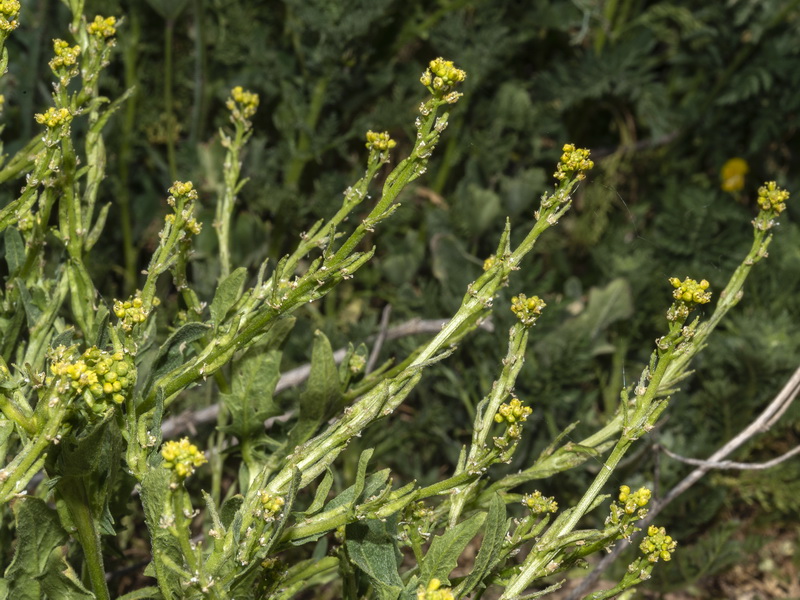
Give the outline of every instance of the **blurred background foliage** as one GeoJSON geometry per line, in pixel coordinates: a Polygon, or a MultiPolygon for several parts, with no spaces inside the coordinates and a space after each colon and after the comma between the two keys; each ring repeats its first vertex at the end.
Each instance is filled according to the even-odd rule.
{"type": "MultiPolygon", "coordinates": [[[[342,192],[363,170],[365,130],[387,130],[398,140],[395,161],[409,149],[416,109],[423,93],[418,77],[430,59],[444,55],[469,75],[428,173],[402,200],[405,208],[380,227],[376,258],[353,279],[303,314],[283,356],[286,369],[309,360],[311,332],[321,328],[337,348],[376,332],[383,308],[390,304],[393,324],[415,317],[442,318],[451,314],[496,243],[507,216],[518,233],[525,231],[565,142],[591,148],[597,166],[578,193],[572,213],[546,237],[497,303],[493,332],[478,331],[455,355],[434,369],[388,428],[367,431],[358,446],[377,446],[381,461],[404,478],[430,482],[453,467],[461,445],[468,441],[475,406],[498,372],[512,315],[504,307],[513,292],[537,293],[548,302],[516,391],[534,409],[533,423],[511,469],[521,468],[571,422],[581,421],[569,435],[576,440],[600,426],[615,409],[620,387],[636,379],[665,323],[671,276],[705,278],[719,291],[749,246],[756,188],[771,178],[800,198],[797,131],[800,102],[800,1],[732,0],[717,2],[618,0],[250,0],[87,0],[87,14],[124,15],[116,56],[102,85],[110,97],[136,85],[136,93],[115,118],[107,143],[110,175],[101,194],[113,204],[104,242],[91,267],[110,299],[132,292],[154,246],[169,183],[190,178],[200,188],[205,226],[191,267],[200,298],[211,298],[219,271],[212,222],[223,153],[215,132],[228,121],[224,101],[235,84],[260,94],[261,104],[243,166],[250,181],[242,191],[234,220],[234,263],[252,268],[293,248],[301,231],[339,206],[342,192]],[[737,156],[750,168],[739,185],[722,185],[722,165],[737,156]]],[[[689,457],[705,457],[740,430],[771,399],[800,361],[800,208],[792,201],[765,263],[754,271],[743,301],[715,335],[651,439],[643,440],[616,483],[651,484],[662,494],[692,469],[653,451],[654,440],[689,457]]],[[[657,590],[697,585],[701,577],[730,568],[748,555],[725,550],[729,538],[798,531],[800,461],[793,460],[769,472],[716,473],[695,486],[659,518],[682,543],[675,568],[658,569],[657,590]]],[[[10,70],[2,85],[6,100],[5,151],[12,153],[38,132],[32,114],[49,103],[51,39],[66,36],[67,10],[56,0],[23,0],[21,27],[9,38],[10,70]]],[[[800,442],[800,412],[794,407],[776,427],[734,457],[740,461],[768,459],[800,442]]],[[[566,503],[577,499],[596,464],[592,463],[541,483],[542,491],[566,503]]],[[[419,340],[405,339],[385,346],[383,356],[404,357],[419,340]]],[[[341,466],[343,475],[350,471],[360,448],[354,444],[341,466]]],[[[213,393],[186,399],[193,406],[215,401],[213,393]]]]}

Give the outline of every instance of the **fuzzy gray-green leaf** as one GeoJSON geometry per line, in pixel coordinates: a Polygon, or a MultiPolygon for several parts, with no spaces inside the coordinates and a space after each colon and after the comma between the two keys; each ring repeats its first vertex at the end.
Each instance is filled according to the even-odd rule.
{"type": "Polygon", "coordinates": [[[210,316],[215,326],[219,326],[232,306],[236,303],[241,296],[243,288],[247,275],[247,270],[243,266],[233,271],[224,279],[220,283],[216,291],[210,306],[210,316]]]}
{"type": "Polygon", "coordinates": [[[346,527],[346,548],[352,562],[366,574],[375,589],[380,600],[396,600],[404,587],[398,571],[399,560],[401,556],[397,545],[396,532],[396,515],[384,521],[378,520],[369,520],[352,523],[346,527]]]}
{"type": "Polygon", "coordinates": [[[421,564],[420,571],[421,584],[425,586],[434,578],[438,579],[444,583],[449,582],[448,575],[457,565],[458,559],[466,546],[476,535],[486,517],[486,513],[479,513],[460,523],[453,528],[446,531],[443,535],[435,537],[421,564]]]}

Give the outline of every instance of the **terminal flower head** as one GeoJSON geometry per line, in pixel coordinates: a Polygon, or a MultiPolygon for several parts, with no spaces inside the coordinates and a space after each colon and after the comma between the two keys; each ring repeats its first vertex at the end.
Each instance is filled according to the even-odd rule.
{"type": "Polygon", "coordinates": [[[772,211],[777,216],[787,208],[785,202],[790,198],[789,192],[778,187],[775,181],[770,181],[761,186],[758,191],[758,203],[762,211],[772,211]]]}
{"type": "Polygon", "coordinates": [[[555,513],[558,509],[558,505],[554,498],[555,497],[544,497],[541,492],[537,490],[530,494],[525,494],[522,500],[522,504],[532,511],[533,514],[538,515],[548,513],[555,513]]]}
{"type": "Polygon", "coordinates": [[[184,438],[179,441],[168,441],[162,446],[161,454],[164,459],[163,467],[173,471],[177,479],[182,481],[192,475],[196,468],[206,463],[207,460],[203,453],[193,444],[189,442],[188,438],[184,438]]]}
{"type": "Polygon", "coordinates": [[[699,282],[688,277],[681,281],[677,278],[673,277],[668,280],[674,288],[673,297],[677,300],[690,304],[704,304],[709,302],[712,294],[708,290],[710,283],[704,279],[699,282]]]}
{"type": "Polygon", "coordinates": [[[17,18],[19,16],[20,6],[20,2],[17,0],[0,0],[0,32],[10,32],[17,28],[19,24],[17,18]]]}
{"type": "Polygon", "coordinates": [[[655,563],[660,559],[665,561],[669,561],[677,546],[677,542],[667,535],[664,527],[658,527],[651,525],[648,529],[646,536],[640,545],[640,549],[650,563],[655,563]]]}
{"type": "Polygon", "coordinates": [[[231,112],[233,121],[246,121],[250,118],[255,115],[260,101],[258,94],[245,90],[240,86],[236,86],[231,90],[231,94],[226,102],[226,106],[231,112]]]}
{"type": "Polygon", "coordinates": [[[80,54],[80,47],[76,45],[70,47],[69,43],[61,39],[53,39],[54,58],[50,60],[49,65],[51,69],[55,72],[61,69],[72,72],[71,68],[76,66],[78,62],[78,58],[80,54]]]}
{"type": "Polygon", "coordinates": [[[428,88],[435,98],[442,99],[448,103],[455,103],[461,95],[460,93],[453,91],[457,84],[463,82],[466,78],[466,72],[455,67],[453,62],[445,60],[440,57],[431,61],[428,68],[421,76],[420,82],[428,88]]]}
{"type": "Polygon", "coordinates": [[[511,310],[523,324],[527,327],[533,326],[547,304],[537,296],[529,298],[522,294],[519,295],[512,297],[512,303],[511,310]]]}
{"type": "Polygon", "coordinates": [[[390,150],[396,146],[396,142],[390,138],[389,132],[376,132],[369,130],[366,135],[366,149],[382,152],[390,150]]]}
{"type": "Polygon", "coordinates": [[[87,29],[88,33],[100,39],[107,39],[113,37],[116,33],[116,18],[112,16],[105,18],[99,15],[94,17],[94,21],[88,24],[87,29]]]}
{"type": "Polygon", "coordinates": [[[581,180],[585,179],[585,171],[592,169],[594,165],[593,161],[589,159],[590,151],[587,149],[577,148],[572,144],[565,144],[562,149],[563,153],[558,164],[554,177],[561,182],[576,173],[576,179],[581,180]]]}
{"type": "Polygon", "coordinates": [[[33,116],[38,123],[46,125],[49,129],[54,129],[63,125],[70,123],[72,119],[72,115],[68,109],[64,108],[57,109],[53,107],[49,107],[45,113],[38,113],[33,116]]]}

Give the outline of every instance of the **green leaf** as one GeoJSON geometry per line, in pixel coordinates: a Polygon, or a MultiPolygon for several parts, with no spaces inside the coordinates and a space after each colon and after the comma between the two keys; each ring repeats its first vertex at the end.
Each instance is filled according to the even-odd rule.
{"type": "Polygon", "coordinates": [[[241,296],[243,288],[247,275],[247,268],[241,267],[235,270],[219,283],[211,304],[210,309],[211,319],[215,326],[219,326],[232,306],[236,303],[241,296]]]}
{"type": "Polygon", "coordinates": [[[595,338],[598,333],[617,321],[628,319],[633,315],[633,303],[629,284],[624,278],[613,279],[605,288],[592,288],[589,292],[586,311],[581,315],[589,329],[589,338],[595,338]]]}
{"type": "Polygon", "coordinates": [[[365,487],[366,471],[368,463],[374,452],[374,448],[368,448],[362,452],[359,458],[357,469],[356,480],[353,486],[354,492],[354,497],[351,503],[351,508],[354,508],[365,487]]]}
{"type": "Polygon", "coordinates": [[[152,551],[152,562],[162,595],[167,599],[184,597],[181,578],[171,565],[183,565],[183,557],[178,543],[174,536],[166,529],[162,527],[161,519],[169,505],[170,485],[170,474],[165,468],[151,468],[142,479],[140,496],[144,510],[145,521],[150,535],[152,551]]]}
{"type": "Polygon", "coordinates": [[[96,600],[96,595],[85,588],[72,568],[62,555],[52,554],[48,561],[48,568],[40,579],[41,586],[48,598],[68,600],[96,600]]]}
{"type": "Polygon", "coordinates": [[[314,499],[311,504],[302,514],[306,516],[311,516],[320,510],[324,505],[326,501],[334,480],[333,474],[330,469],[326,469],[325,476],[318,486],[315,495],[314,499]]]}
{"type": "Polygon", "coordinates": [[[500,552],[507,532],[506,513],[506,506],[499,494],[494,494],[491,498],[485,524],[482,542],[472,570],[468,576],[457,588],[457,596],[462,597],[467,595],[475,589],[482,581],[484,577],[490,574],[501,558],[500,552]]]}
{"type": "Polygon", "coordinates": [[[118,597],[118,600],[161,600],[163,597],[157,587],[152,586],[148,586],[128,593],[118,597]]]}
{"type": "Polygon", "coordinates": [[[244,502],[244,497],[238,494],[237,494],[224,501],[220,509],[219,513],[222,524],[226,529],[229,528],[235,517],[237,512],[244,502]]]}
{"type": "Polygon", "coordinates": [[[166,341],[160,347],[156,357],[153,369],[154,371],[154,380],[167,373],[185,362],[186,356],[186,351],[189,344],[202,337],[212,328],[204,323],[191,322],[185,324],[168,337],[166,341]]]}
{"type": "Polygon", "coordinates": [[[56,488],[60,497],[66,500],[71,499],[72,504],[86,504],[100,533],[107,535],[115,535],[114,522],[108,507],[108,503],[116,484],[123,445],[123,440],[113,413],[109,413],[106,419],[83,431],[77,431],[64,436],[59,446],[58,452],[52,452],[48,458],[48,472],[58,477],[56,488]]]}
{"type": "Polygon", "coordinates": [[[25,245],[22,237],[18,230],[14,227],[9,227],[5,232],[4,236],[5,250],[5,258],[8,265],[9,275],[13,277],[25,262],[25,245]]]}
{"type": "Polygon", "coordinates": [[[351,561],[366,574],[375,589],[380,600],[397,600],[403,588],[403,583],[398,572],[398,567],[401,556],[397,543],[397,516],[392,516],[385,521],[377,520],[368,520],[349,524],[345,529],[346,541],[346,548],[351,561]]]}
{"type": "Polygon", "coordinates": [[[422,586],[427,586],[431,579],[437,578],[446,585],[449,581],[448,576],[452,570],[456,568],[458,559],[466,546],[475,536],[483,523],[487,513],[479,513],[446,531],[443,535],[435,537],[420,566],[420,581],[422,586]]]}
{"type": "Polygon", "coordinates": [[[67,263],[67,271],[70,293],[70,303],[75,320],[86,338],[91,339],[95,317],[95,310],[94,305],[97,292],[89,274],[83,264],[75,259],[70,259],[67,263]]]}
{"type": "Polygon", "coordinates": [[[39,579],[53,566],[49,559],[55,554],[59,559],[57,548],[64,544],[68,537],[61,525],[55,511],[47,506],[45,502],[37,497],[22,498],[13,505],[17,529],[17,547],[12,561],[5,573],[8,589],[8,597],[17,600],[39,600],[43,595],[42,584],[39,579]]]}
{"type": "Polygon", "coordinates": [[[309,439],[316,431],[322,422],[331,416],[338,406],[341,399],[341,392],[339,384],[338,371],[329,340],[321,331],[317,331],[312,352],[311,371],[305,388],[299,398],[299,414],[298,421],[291,431],[286,445],[291,449],[309,439]]]}

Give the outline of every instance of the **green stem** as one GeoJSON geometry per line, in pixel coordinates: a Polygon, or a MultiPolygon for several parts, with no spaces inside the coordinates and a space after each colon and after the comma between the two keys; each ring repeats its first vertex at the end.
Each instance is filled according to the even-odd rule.
{"type": "MultiPolygon", "coordinates": [[[[130,165],[132,161],[133,136],[136,123],[137,106],[136,104],[137,94],[133,93],[127,103],[121,128],[121,141],[119,151],[118,170],[119,174],[116,198],[120,209],[119,222],[122,235],[124,264],[124,289],[126,295],[132,295],[135,289],[138,276],[136,265],[137,261],[137,249],[133,241],[133,232],[130,202],[130,165]]],[[[131,23],[123,53],[124,76],[126,89],[130,89],[136,86],[137,80],[137,61],[138,41],[140,37],[140,26],[139,19],[136,13],[132,12],[130,16],[131,23]]]]}
{"type": "Polygon", "coordinates": [[[22,413],[4,394],[0,394],[0,410],[7,419],[13,422],[20,427],[30,436],[36,435],[37,429],[32,418],[29,418],[22,413]]]}
{"type": "Polygon", "coordinates": [[[3,470],[9,476],[0,485],[0,503],[5,503],[12,497],[21,492],[23,488],[35,474],[38,468],[33,469],[34,465],[38,465],[44,461],[45,452],[62,428],[62,424],[67,412],[67,402],[63,400],[57,403],[56,407],[52,410],[46,423],[43,427],[37,427],[39,432],[32,442],[27,443],[20,452],[3,470]]]}
{"type": "Polygon", "coordinates": [[[296,150],[286,171],[284,182],[289,189],[297,189],[305,166],[311,158],[312,139],[311,135],[315,129],[322,110],[329,82],[329,77],[323,77],[317,81],[312,94],[309,110],[302,128],[299,133],[296,150]]]}
{"type": "Polygon", "coordinates": [[[89,508],[89,502],[82,482],[71,482],[59,487],[60,496],[65,501],[76,529],[78,540],[83,550],[84,562],[95,597],[99,600],[109,600],[110,596],[105,577],[105,573],[99,532],[95,526],[95,520],[89,508]]]}
{"type": "Polygon", "coordinates": [[[175,151],[175,137],[176,129],[174,120],[173,105],[173,48],[174,20],[170,18],[165,19],[164,42],[164,100],[166,119],[166,139],[169,173],[170,181],[177,181],[177,169],[175,151]]]}

